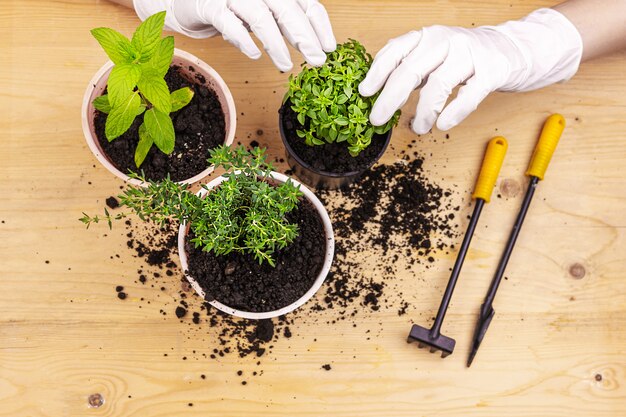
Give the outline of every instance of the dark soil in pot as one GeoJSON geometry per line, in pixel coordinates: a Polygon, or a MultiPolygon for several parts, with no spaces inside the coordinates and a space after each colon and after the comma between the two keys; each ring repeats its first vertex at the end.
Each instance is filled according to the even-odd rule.
{"type": "Polygon", "coordinates": [[[186,245],[188,257],[188,274],[194,278],[205,291],[207,301],[216,300],[232,308],[250,312],[264,312],[277,310],[293,303],[305,294],[312,286],[323,266],[326,248],[326,237],[321,218],[312,204],[308,200],[302,199],[297,209],[287,215],[287,220],[299,226],[299,235],[287,248],[278,251],[274,254],[275,268],[266,263],[260,264],[252,255],[235,253],[223,256],[218,256],[211,252],[206,252],[190,243],[188,238],[186,245]]]}
{"type": "Polygon", "coordinates": [[[294,152],[300,159],[318,172],[323,172],[341,174],[353,173],[365,170],[371,167],[377,160],[386,145],[386,135],[375,135],[372,139],[371,144],[356,157],[352,157],[347,148],[347,143],[327,143],[323,145],[313,146],[307,146],[303,138],[298,137],[296,131],[304,128],[297,119],[297,115],[291,108],[291,102],[288,101],[278,110],[282,117],[282,125],[285,138],[288,143],[294,152]]]}
{"type": "MultiPolygon", "coordinates": [[[[189,104],[177,112],[171,114],[174,124],[176,135],[175,149],[170,155],[166,155],[153,146],[139,170],[135,165],[134,156],[138,140],[138,130],[143,120],[143,115],[137,117],[129,130],[111,142],[106,139],[105,131],[106,114],[96,111],[95,128],[99,144],[112,164],[123,173],[143,171],[147,179],[158,180],[164,179],[168,174],[173,181],[182,181],[193,177],[206,169],[210,150],[224,143],[225,139],[225,117],[216,93],[204,85],[206,81],[202,75],[196,74],[196,82],[191,82],[181,74],[181,67],[172,66],[165,77],[166,82],[171,92],[187,86],[194,90],[194,96],[189,104]]],[[[193,73],[193,66],[188,69],[193,73]]]]}

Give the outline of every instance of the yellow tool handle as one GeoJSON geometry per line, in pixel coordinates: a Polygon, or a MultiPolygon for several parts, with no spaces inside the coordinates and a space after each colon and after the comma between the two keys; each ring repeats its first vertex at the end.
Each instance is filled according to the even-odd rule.
{"type": "Polygon", "coordinates": [[[508,146],[507,140],[504,137],[498,136],[489,141],[475,188],[472,197],[475,199],[482,199],[487,203],[489,202],[504,159],[508,146]]]}
{"type": "Polygon", "coordinates": [[[542,181],[565,126],[565,120],[563,116],[559,114],[554,114],[549,116],[544,125],[538,142],[534,150],[530,164],[525,175],[538,177],[542,181]]]}

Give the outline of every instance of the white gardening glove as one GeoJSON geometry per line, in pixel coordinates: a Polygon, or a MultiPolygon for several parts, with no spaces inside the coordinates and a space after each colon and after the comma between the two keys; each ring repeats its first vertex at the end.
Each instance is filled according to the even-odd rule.
{"type": "Polygon", "coordinates": [[[318,0],[134,0],[134,7],[139,17],[143,20],[156,12],[166,10],[166,28],[196,38],[204,38],[212,36],[219,32],[227,40],[252,59],[260,59],[261,53],[250,36],[248,28],[259,38],[275,65],[282,71],[289,71],[293,66],[288,49],[284,41],[283,36],[297,49],[301,52],[308,63],[314,66],[321,66],[326,60],[325,52],[333,52],[336,47],[336,42],[327,12],[318,0]]]}
{"type": "Polygon", "coordinates": [[[553,9],[539,9],[520,21],[510,21],[498,26],[486,26],[470,29],[456,27],[434,26],[424,28],[391,40],[377,55],[367,76],[359,86],[359,92],[364,96],[370,96],[383,89],[370,114],[372,125],[382,125],[390,119],[396,110],[404,105],[412,91],[424,81],[412,127],[417,134],[427,133],[437,120],[437,127],[441,130],[447,130],[457,125],[473,112],[488,94],[494,91],[529,91],[571,78],[577,71],[582,55],[582,40],[578,31],[566,17],[553,9]],[[464,82],[455,99],[444,107],[453,89],[464,82]]]}

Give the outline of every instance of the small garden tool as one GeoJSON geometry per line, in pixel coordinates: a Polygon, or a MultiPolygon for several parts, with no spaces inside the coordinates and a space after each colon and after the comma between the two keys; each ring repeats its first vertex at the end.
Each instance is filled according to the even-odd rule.
{"type": "Polygon", "coordinates": [[[414,324],[408,337],[408,342],[418,342],[419,347],[429,347],[431,353],[441,350],[443,359],[454,351],[455,340],[440,333],[441,327],[443,321],[462,266],[484,204],[489,202],[508,146],[506,139],[502,137],[495,137],[488,144],[476,185],[472,197],[475,201],[475,207],[460,249],[434,323],[431,330],[414,324]]]}
{"type": "Polygon", "coordinates": [[[480,309],[479,317],[474,334],[473,343],[467,363],[468,368],[471,364],[484,337],[494,315],[493,302],[497,291],[521,228],[539,180],[543,180],[545,172],[551,159],[565,126],[565,120],[561,114],[553,114],[546,120],[526,174],[531,177],[526,194],[502,256],[484,301],[480,309]]]}

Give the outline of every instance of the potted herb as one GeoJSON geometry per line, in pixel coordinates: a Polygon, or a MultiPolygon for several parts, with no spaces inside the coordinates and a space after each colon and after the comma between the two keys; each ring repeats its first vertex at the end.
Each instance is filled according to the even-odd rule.
{"type": "Polygon", "coordinates": [[[192,55],[174,48],[173,36],[161,37],[166,12],[160,12],[146,19],[137,29],[130,40],[113,29],[97,28],[90,31],[111,59],[96,74],[89,84],[84,97],[82,109],[83,130],[89,147],[101,163],[116,176],[138,185],[138,178],[130,178],[129,172],[142,172],[145,178],[157,181],[169,176],[175,182],[194,183],[208,175],[214,169],[206,165],[209,150],[223,144],[231,144],[234,138],[236,123],[236,113],[231,93],[221,77],[209,66],[192,55]]]}
{"type": "MultiPolygon", "coordinates": [[[[187,184],[176,183],[168,179],[160,182],[148,181],[147,187],[132,186],[119,196],[121,206],[129,208],[142,219],[162,224],[172,219],[181,222],[179,233],[179,255],[187,278],[197,293],[219,310],[242,318],[261,319],[280,316],[294,310],[311,298],[320,287],[329,271],[334,253],[334,240],[331,222],[322,204],[310,190],[286,176],[273,171],[262,149],[256,148],[249,152],[242,146],[233,149],[224,146],[211,151],[210,163],[225,170],[225,174],[206,185],[196,195],[190,191],[187,184]]],[[[127,216],[123,214],[112,216],[106,209],[103,217],[85,215],[81,220],[88,226],[102,220],[110,221],[127,216]]]]}
{"type": "Polygon", "coordinates": [[[389,122],[379,128],[369,123],[369,114],[378,95],[363,97],[358,94],[358,85],[365,77],[373,60],[359,42],[350,39],[328,55],[326,63],[320,68],[303,65],[301,72],[289,78],[289,87],[279,113],[279,125],[289,164],[297,176],[310,185],[328,188],[335,188],[349,184],[382,157],[390,140],[392,127],[397,125],[400,113],[396,113],[389,122]]]}

